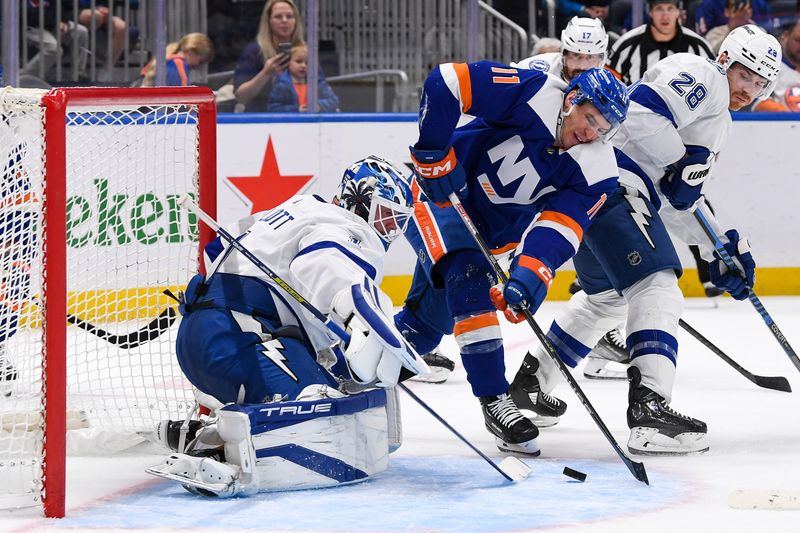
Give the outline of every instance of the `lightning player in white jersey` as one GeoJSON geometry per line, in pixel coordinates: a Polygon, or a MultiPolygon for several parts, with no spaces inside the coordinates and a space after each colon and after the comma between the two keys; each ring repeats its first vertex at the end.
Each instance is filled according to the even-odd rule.
{"type": "Polygon", "coordinates": [[[583,234],[597,210],[616,187],[617,172],[612,146],[604,142],[624,119],[628,103],[625,87],[608,71],[590,68],[569,83],[535,70],[523,70],[488,62],[442,65],[433,70],[426,80],[419,113],[419,137],[411,151],[417,174],[416,182],[426,195],[416,196],[414,220],[405,234],[419,258],[407,304],[395,318],[396,325],[421,354],[436,347],[444,334],[454,333],[473,394],[479,399],[486,425],[501,450],[538,455],[537,428],[520,413],[509,395],[504,370],[504,352],[496,308],[503,309],[508,320],[521,321],[523,317],[507,307],[525,300],[533,313],[545,298],[554,270],[574,255],[583,234]],[[453,207],[443,204],[456,191],[488,247],[498,254],[517,249],[508,284],[500,291],[489,292],[497,277],[453,207]],[[475,118],[468,124],[456,127],[464,113],[475,118]]]}
{"type": "Polygon", "coordinates": [[[511,64],[512,67],[537,70],[559,77],[568,83],[575,77],[589,68],[601,68],[605,63],[608,44],[608,36],[600,19],[573,17],[561,33],[561,47],[560,52],[555,52],[539,54],[511,64]]]}
{"type": "MultiPolygon", "coordinates": [[[[710,265],[711,281],[737,299],[744,299],[753,283],[755,264],[746,241],[735,229],[723,233],[702,197],[702,186],[732,127],[731,113],[770,93],[780,70],[780,48],[776,40],[752,24],[735,29],[722,44],[717,62],[682,53],[666,58],[647,71],[642,80],[630,88],[631,106],[627,119],[612,142],[619,150],[620,188],[601,209],[573,261],[584,291],[574,295],[565,311],[553,323],[547,336],[564,362],[573,367],[579,363],[606,331],[620,326],[627,317],[627,345],[631,354],[629,401],[627,418],[631,433],[627,446],[632,453],[676,455],[708,450],[707,424],[676,412],[669,407],[678,355],[677,328],[684,300],[676,282],[682,270],[669,234],[698,246],[710,265]],[[692,214],[695,209],[700,209],[739,266],[739,272],[728,271],[692,214]]],[[[526,363],[539,368],[531,379],[550,393],[560,373],[540,347],[534,356],[527,354],[526,363]]]]}
{"type": "MultiPolygon", "coordinates": [[[[402,234],[411,212],[411,194],[401,171],[385,160],[372,156],[353,164],[345,173],[337,196],[330,204],[315,196],[299,195],[270,210],[243,219],[228,230],[239,242],[317,309],[347,328],[351,338],[342,355],[338,340],[295,299],[278,287],[259,267],[219,237],[205,247],[207,274],[194,276],[181,300],[180,310],[183,315],[176,343],[178,363],[204,403],[216,408],[216,423],[201,428],[185,452],[172,455],[161,465],[147,472],[179,481],[191,491],[207,495],[228,496],[266,490],[310,488],[360,481],[387,468],[390,439],[386,428],[398,426],[387,405],[386,387],[394,387],[405,364],[405,377],[427,369],[420,358],[415,364],[403,362],[408,347],[391,323],[392,303],[378,286],[383,276],[383,261],[389,243],[402,234]],[[354,381],[363,392],[344,394],[344,386],[354,381]]],[[[165,421],[157,429],[159,439],[177,449],[180,422],[165,421]]]]}

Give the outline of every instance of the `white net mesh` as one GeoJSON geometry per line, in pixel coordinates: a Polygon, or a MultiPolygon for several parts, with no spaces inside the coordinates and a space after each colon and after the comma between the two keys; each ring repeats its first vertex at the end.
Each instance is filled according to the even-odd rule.
{"type": "MultiPolygon", "coordinates": [[[[159,321],[175,302],[161,293],[165,288],[177,292],[197,270],[197,221],[177,203],[184,193],[198,194],[198,119],[195,105],[139,106],[135,104],[68,109],[66,135],[67,301],[71,324],[67,328],[67,447],[70,452],[100,453],[128,448],[141,442],[159,420],[183,418],[191,407],[191,392],[173,356],[177,322],[171,314],[159,321]]],[[[0,223],[2,246],[2,291],[0,295],[0,339],[5,355],[0,361],[2,396],[0,443],[0,495],[17,502],[23,493],[35,502],[40,489],[42,358],[41,306],[48,296],[42,289],[42,228],[41,201],[44,181],[41,91],[16,90],[5,93],[0,139],[3,148],[0,223]]]]}

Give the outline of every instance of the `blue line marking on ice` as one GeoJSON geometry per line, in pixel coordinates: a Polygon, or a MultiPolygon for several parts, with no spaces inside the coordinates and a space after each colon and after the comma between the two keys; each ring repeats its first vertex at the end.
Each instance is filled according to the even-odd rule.
{"type": "Polygon", "coordinates": [[[633,479],[624,465],[616,461],[536,459],[526,460],[533,470],[529,478],[515,484],[508,483],[478,458],[454,457],[392,457],[387,471],[365,482],[335,488],[258,494],[250,497],[219,500],[191,495],[175,482],[165,481],[116,499],[68,513],[67,518],[53,523],[57,527],[87,530],[105,528],[156,528],[183,530],[196,527],[209,528],[268,530],[269,526],[284,531],[356,532],[425,531],[484,533],[527,530],[615,518],[657,511],[686,501],[691,491],[690,482],[662,471],[649,471],[652,486],[646,486],[633,479]],[[584,483],[575,482],[561,473],[566,465],[589,475],[584,483]]]}

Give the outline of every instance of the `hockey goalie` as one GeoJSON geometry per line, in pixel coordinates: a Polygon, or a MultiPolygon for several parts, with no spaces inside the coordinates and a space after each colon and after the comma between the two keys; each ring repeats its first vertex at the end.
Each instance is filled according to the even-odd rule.
{"type": "Polygon", "coordinates": [[[214,410],[210,421],[164,421],[156,428],[156,438],[176,452],[147,472],[179,482],[192,493],[218,497],[252,494],[261,491],[324,487],[362,481],[388,468],[388,453],[401,444],[401,430],[395,385],[401,380],[430,370],[392,324],[392,303],[379,287],[383,274],[383,260],[390,243],[402,234],[412,210],[411,192],[401,171],[389,162],[372,155],[351,165],[345,172],[335,198],[329,203],[316,196],[298,195],[272,209],[241,220],[228,231],[257,261],[218,237],[205,247],[206,275],[195,275],[180,298],[181,323],[176,344],[178,363],[196,389],[199,403],[214,410]],[[351,338],[346,344],[333,337],[326,326],[299,303],[304,299],[344,329],[351,338]],[[257,264],[259,260],[286,283],[278,287],[257,264]]]}

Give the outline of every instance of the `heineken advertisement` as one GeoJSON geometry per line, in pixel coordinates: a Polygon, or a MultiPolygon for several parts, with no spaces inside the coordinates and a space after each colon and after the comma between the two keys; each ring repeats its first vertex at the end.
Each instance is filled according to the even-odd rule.
{"type": "Polygon", "coordinates": [[[99,119],[70,125],[67,129],[67,169],[66,242],[69,266],[68,283],[71,309],[82,317],[115,313],[114,309],[162,308],[170,301],[160,293],[165,287],[179,287],[187,282],[198,268],[198,217],[179,205],[180,198],[187,193],[197,200],[197,137],[195,125],[190,123],[150,123],[100,124],[99,119]]]}
{"type": "MultiPolygon", "coordinates": [[[[177,204],[184,193],[160,195],[152,191],[146,191],[129,194],[124,192],[113,194],[109,192],[109,179],[96,179],[92,181],[95,188],[93,196],[75,195],[69,196],[67,200],[67,247],[72,248],[81,248],[87,246],[98,246],[103,247],[136,244],[148,245],[165,244],[177,244],[188,240],[196,241],[198,237],[197,216],[177,204]]],[[[196,200],[196,193],[189,194],[196,200]]]]}

